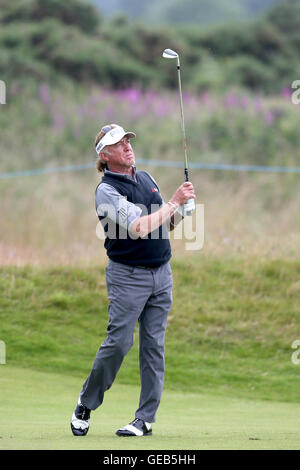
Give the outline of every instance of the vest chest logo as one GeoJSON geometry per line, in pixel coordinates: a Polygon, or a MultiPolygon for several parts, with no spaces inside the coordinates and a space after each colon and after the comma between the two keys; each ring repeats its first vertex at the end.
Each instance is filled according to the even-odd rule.
{"type": "Polygon", "coordinates": [[[153,194],[154,192],[158,192],[158,189],[157,188],[153,188],[152,190],[153,194]]]}

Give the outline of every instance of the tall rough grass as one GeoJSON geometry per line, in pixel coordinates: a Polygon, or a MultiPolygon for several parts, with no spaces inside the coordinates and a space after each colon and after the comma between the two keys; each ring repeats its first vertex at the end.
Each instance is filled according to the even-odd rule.
{"type": "MultiPolygon", "coordinates": [[[[93,145],[95,135],[102,125],[109,122],[116,122],[137,133],[134,145],[136,158],[181,161],[183,152],[179,118],[179,106],[177,93],[157,90],[142,91],[138,88],[115,91],[93,87],[88,89],[67,85],[63,91],[54,89],[47,83],[41,83],[39,87],[9,85],[7,104],[0,107],[1,149],[0,172],[15,171],[96,161],[93,145]]],[[[97,222],[94,205],[94,190],[101,176],[91,169],[78,172],[0,180],[1,217],[0,224],[0,264],[93,262],[106,259],[102,243],[95,235],[97,222]]],[[[299,175],[281,174],[262,174],[193,170],[191,176],[197,192],[197,201],[205,205],[205,242],[201,254],[248,254],[295,257],[299,254],[300,239],[299,194],[299,175]]],[[[290,90],[283,90],[280,96],[269,98],[259,95],[253,95],[241,90],[230,90],[222,95],[204,93],[200,95],[184,94],[184,102],[189,155],[191,161],[291,166],[300,166],[300,135],[298,129],[299,108],[291,103],[290,90]]],[[[158,181],[165,200],[171,195],[183,180],[182,170],[156,167],[144,166],[158,181]]],[[[173,240],[175,255],[190,255],[184,249],[184,241],[173,240]]]]}

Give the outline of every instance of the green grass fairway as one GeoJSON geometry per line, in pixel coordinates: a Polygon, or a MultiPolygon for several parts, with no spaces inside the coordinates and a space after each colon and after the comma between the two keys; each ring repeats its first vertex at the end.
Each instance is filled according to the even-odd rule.
{"type": "Polygon", "coordinates": [[[69,421],[82,383],[80,379],[64,375],[18,368],[7,365],[0,365],[0,449],[94,449],[117,450],[199,449],[300,449],[300,430],[299,426],[300,404],[271,401],[259,401],[202,394],[165,390],[157,418],[157,423],[153,425],[154,433],[152,437],[126,439],[115,436],[115,431],[118,427],[127,423],[133,416],[138,401],[139,387],[117,383],[107,392],[103,406],[92,413],[89,435],[83,438],[71,436],[69,421]]]}
{"type": "MultiPolygon", "coordinates": [[[[300,261],[271,260],[251,258],[243,259],[217,259],[198,255],[185,260],[172,261],[174,284],[173,294],[174,300],[169,318],[166,335],[166,387],[173,390],[257,400],[266,400],[299,403],[299,367],[291,363],[293,341],[299,338],[300,261]]],[[[104,266],[86,269],[69,267],[0,267],[0,340],[5,341],[7,365],[82,378],[88,374],[98,348],[105,338],[108,319],[104,266]]],[[[127,355],[118,375],[118,383],[126,385],[136,385],[139,380],[138,355],[138,336],[136,327],[134,345],[127,355]]]]}

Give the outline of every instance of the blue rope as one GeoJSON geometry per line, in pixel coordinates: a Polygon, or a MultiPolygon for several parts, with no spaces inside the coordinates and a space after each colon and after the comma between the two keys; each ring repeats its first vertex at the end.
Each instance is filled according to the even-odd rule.
{"type": "MultiPolygon", "coordinates": [[[[300,173],[300,167],[263,166],[255,165],[244,165],[218,164],[213,164],[194,162],[190,162],[188,166],[192,169],[217,170],[225,171],[248,172],[277,173],[300,173]]],[[[87,164],[76,165],[72,165],[61,167],[47,168],[28,170],[4,173],[0,173],[0,179],[7,179],[17,177],[21,177],[66,172],[86,170],[87,169],[96,168],[96,163],[85,163],[87,164]]],[[[183,168],[184,164],[180,162],[145,159],[137,159],[135,163],[145,165],[166,167],[183,168]]]]}
{"type": "MultiPolygon", "coordinates": [[[[229,171],[260,172],[283,173],[300,173],[300,167],[288,167],[270,166],[248,165],[221,164],[211,164],[195,162],[190,162],[189,165],[190,168],[198,169],[217,170],[229,171]]],[[[144,159],[142,160],[136,160],[137,163],[168,167],[175,167],[182,168],[184,167],[183,163],[179,162],[170,161],[150,160],[144,159]]]]}
{"type": "Polygon", "coordinates": [[[31,170],[27,170],[14,172],[4,173],[0,174],[0,179],[6,179],[16,177],[20,177],[37,175],[50,174],[65,172],[78,171],[93,168],[95,168],[95,164],[91,163],[86,163],[88,164],[74,165],[73,165],[62,167],[47,168],[31,170]]]}

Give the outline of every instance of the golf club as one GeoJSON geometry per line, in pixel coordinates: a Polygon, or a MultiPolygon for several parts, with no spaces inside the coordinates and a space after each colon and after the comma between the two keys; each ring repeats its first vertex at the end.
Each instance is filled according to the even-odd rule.
{"type": "MultiPolygon", "coordinates": [[[[189,181],[188,163],[187,150],[186,138],[184,118],[183,105],[182,93],[181,80],[180,65],[180,61],[178,53],[170,49],[165,49],[162,55],[164,58],[171,59],[177,59],[178,82],[180,102],[181,122],[181,126],[183,134],[184,148],[184,167],[185,181],[189,181]]],[[[184,214],[189,216],[193,214],[192,213],[195,208],[195,203],[194,199],[189,199],[184,205],[184,214]]]]}

